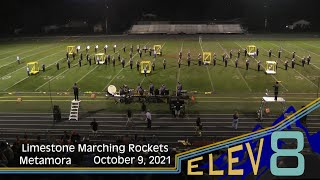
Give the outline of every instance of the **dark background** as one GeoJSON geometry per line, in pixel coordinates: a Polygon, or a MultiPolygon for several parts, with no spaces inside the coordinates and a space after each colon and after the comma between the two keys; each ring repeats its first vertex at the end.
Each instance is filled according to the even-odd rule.
{"type": "Polygon", "coordinates": [[[42,32],[41,27],[54,24],[59,25],[63,25],[70,21],[87,21],[89,28],[79,30],[79,32],[87,33],[91,33],[93,25],[100,22],[105,23],[106,16],[108,20],[108,33],[120,33],[128,29],[131,25],[137,21],[142,19],[144,14],[152,13],[157,15],[153,20],[188,21],[212,21],[215,19],[218,21],[239,18],[249,31],[256,32],[262,31],[275,32],[285,31],[285,26],[297,20],[304,19],[310,21],[312,25],[310,31],[316,32],[320,29],[318,17],[320,17],[319,6],[319,0],[199,0],[195,1],[177,0],[75,0],[6,0],[1,1],[0,12],[1,21],[0,30],[0,34],[12,34],[16,28],[23,28],[23,32],[36,34],[42,32]],[[264,29],[265,18],[268,18],[268,28],[264,29]]]}

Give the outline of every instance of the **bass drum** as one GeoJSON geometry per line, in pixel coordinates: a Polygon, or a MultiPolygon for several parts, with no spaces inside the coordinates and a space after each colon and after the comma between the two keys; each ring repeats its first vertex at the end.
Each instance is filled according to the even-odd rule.
{"type": "Polygon", "coordinates": [[[107,91],[108,94],[111,95],[115,95],[116,94],[116,90],[117,90],[115,86],[113,85],[109,85],[107,91]]]}

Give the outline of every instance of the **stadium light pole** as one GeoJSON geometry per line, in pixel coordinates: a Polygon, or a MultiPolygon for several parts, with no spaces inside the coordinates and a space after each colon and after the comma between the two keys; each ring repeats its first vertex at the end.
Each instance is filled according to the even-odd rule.
{"type": "Polygon", "coordinates": [[[109,11],[108,13],[109,6],[107,2],[107,0],[105,0],[105,5],[104,3],[105,10],[104,14],[105,12],[105,33],[108,34],[108,15],[109,11]]]}
{"type": "Polygon", "coordinates": [[[265,32],[269,31],[268,30],[268,22],[269,18],[268,20],[269,14],[269,7],[268,0],[265,0],[264,5],[263,3],[264,9],[264,24],[265,32]]]}

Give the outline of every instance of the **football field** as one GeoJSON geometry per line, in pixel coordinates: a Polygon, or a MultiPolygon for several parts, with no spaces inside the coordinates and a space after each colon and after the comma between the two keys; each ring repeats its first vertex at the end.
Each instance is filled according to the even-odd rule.
{"type": "MultiPolygon", "coordinates": [[[[125,84],[134,89],[140,84],[146,90],[152,82],[158,89],[163,83],[170,90],[170,94],[174,91],[179,81],[185,90],[196,99],[195,103],[189,106],[189,111],[206,112],[226,112],[231,113],[236,110],[243,112],[252,112],[257,110],[262,96],[269,90],[269,95],[273,94],[273,86],[276,81],[280,81],[280,91],[279,95],[285,98],[288,105],[295,105],[299,107],[317,98],[319,91],[320,65],[320,39],[312,37],[285,37],[265,38],[264,37],[245,36],[203,36],[200,41],[198,36],[85,36],[55,37],[3,39],[0,43],[0,102],[3,112],[22,111],[51,111],[51,104],[59,105],[64,112],[69,112],[70,102],[73,98],[72,85],[77,82],[80,89],[80,97],[83,101],[82,108],[86,111],[94,111],[101,110],[109,112],[118,111],[128,107],[139,110],[140,104],[125,105],[121,104],[115,104],[113,99],[105,97],[105,93],[109,85],[114,85],[118,88],[125,84]],[[143,60],[152,62],[154,58],[143,51],[141,59],[136,50],[137,45],[151,47],[155,45],[162,45],[163,55],[155,57],[155,70],[145,77],[136,67],[136,62],[143,60]],[[91,67],[86,60],[85,46],[90,46],[89,54],[93,60],[95,46],[99,45],[98,52],[104,52],[103,46],[108,45],[107,53],[116,58],[116,66],[103,64],[99,65],[92,63],[91,67]],[[78,63],[79,55],[71,62],[71,69],[68,68],[66,58],[67,46],[77,46],[81,47],[79,54],[84,54],[81,68],[78,63]],[[209,52],[217,54],[217,64],[198,66],[198,53],[209,52]],[[249,57],[250,63],[248,71],[245,62],[248,57],[245,57],[243,51],[248,45],[254,45],[258,47],[260,52],[258,57],[249,57]],[[38,61],[40,66],[40,71],[37,75],[27,76],[26,68],[27,62],[38,61]],[[266,61],[278,61],[277,73],[273,75],[265,74],[266,61]],[[233,58],[228,61],[227,68],[221,58],[224,53],[228,53],[232,50],[233,58]],[[311,54],[311,63],[302,67],[300,59],[307,56],[311,54]],[[133,48],[133,69],[130,69],[129,60],[129,53],[131,44],[133,48]],[[291,68],[292,52],[296,52],[296,64],[294,69],[291,68]],[[242,49],[237,69],[235,65],[235,60],[239,49],[242,49]],[[182,64],[180,69],[178,66],[178,54],[181,50],[182,54],[182,64]],[[125,69],[117,59],[118,55],[125,58],[125,69]],[[192,61],[190,68],[187,64],[187,55],[190,51],[192,61]],[[290,63],[287,71],[284,67],[284,63],[287,59],[290,63]],[[257,70],[257,61],[261,61],[261,71],[257,70]],[[112,48],[114,44],[118,45],[115,54],[112,48]],[[167,63],[166,69],[163,69],[163,58],[167,63]],[[41,67],[44,63],[47,71],[42,72],[41,67]],[[17,63],[16,56],[21,58],[21,64],[17,63]],[[281,58],[278,58],[278,51],[281,47],[281,58]],[[272,56],[268,58],[268,52],[271,48],[272,56]],[[56,63],[60,63],[60,70],[56,69],[56,63]],[[91,98],[92,93],[96,94],[97,98],[91,98]],[[17,98],[21,98],[22,102],[17,102],[17,98]],[[122,51],[125,46],[127,51],[122,51]]],[[[168,105],[149,104],[150,108],[154,111],[168,111],[168,105]]]]}

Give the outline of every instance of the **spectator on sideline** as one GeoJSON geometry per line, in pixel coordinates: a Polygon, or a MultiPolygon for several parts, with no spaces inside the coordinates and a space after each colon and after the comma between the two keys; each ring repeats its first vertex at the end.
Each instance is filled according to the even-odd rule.
{"type": "Polygon", "coordinates": [[[196,133],[200,136],[202,136],[202,127],[203,129],[202,123],[200,117],[198,117],[196,121],[196,133]]]}
{"type": "Polygon", "coordinates": [[[97,136],[98,128],[98,122],[97,124],[95,117],[91,123],[90,122],[91,129],[92,127],[93,136],[96,137],[97,136]]]}
{"type": "Polygon", "coordinates": [[[180,115],[181,106],[179,101],[179,99],[175,105],[175,117],[179,117],[180,115]]]}
{"type": "Polygon", "coordinates": [[[278,86],[279,82],[277,80],[276,83],[273,87],[274,87],[274,98],[275,96],[274,100],[277,101],[277,98],[279,90],[279,84],[278,86]]]}
{"type": "Polygon", "coordinates": [[[232,126],[236,131],[238,127],[239,115],[237,111],[235,111],[235,113],[233,115],[233,121],[232,126]]]}
{"type": "Polygon", "coordinates": [[[132,112],[129,108],[127,111],[127,120],[126,125],[128,128],[128,123],[131,127],[133,123],[132,118],[132,112]]]}
{"type": "Polygon", "coordinates": [[[146,113],[146,114],[147,128],[150,129],[151,129],[151,126],[152,120],[150,111],[148,110],[146,113]]]}

